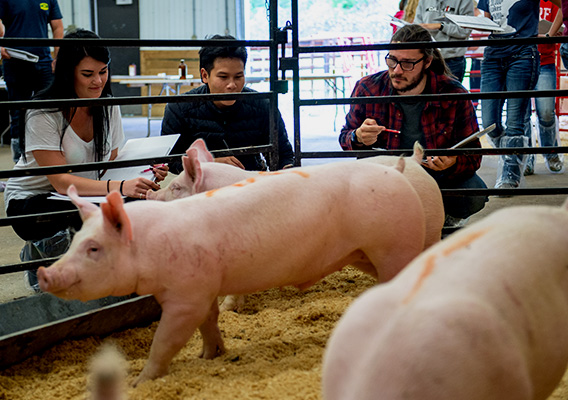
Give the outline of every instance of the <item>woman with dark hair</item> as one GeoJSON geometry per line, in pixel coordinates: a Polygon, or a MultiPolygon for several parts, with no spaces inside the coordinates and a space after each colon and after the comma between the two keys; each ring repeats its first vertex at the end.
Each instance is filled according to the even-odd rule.
{"type": "MultiPolygon", "coordinates": [[[[123,143],[124,137],[119,106],[64,106],[52,109],[28,109],[21,132],[25,132],[25,137],[21,137],[22,156],[14,169],[22,169],[113,160],[117,155],[119,146],[123,143]]],[[[49,199],[53,191],[64,194],[72,183],[82,196],[104,195],[113,190],[118,190],[125,196],[142,199],[148,189],[160,189],[157,184],[145,178],[137,178],[125,181],[104,180],[104,175],[99,170],[43,176],[28,176],[9,178],[5,192],[6,216],[15,216],[77,209],[71,202],[49,199]]],[[[109,77],[110,52],[107,47],[81,44],[74,46],[61,46],[57,56],[53,83],[33,98],[38,100],[51,99],[96,98],[111,96],[111,83],[109,77]]],[[[22,261],[58,256],[67,250],[71,237],[69,228],[78,229],[82,223],[78,216],[70,220],[57,219],[35,224],[23,222],[12,225],[15,231],[26,243],[20,255],[22,261]]],[[[64,38],[99,38],[94,32],[80,29],[67,34],[64,38]]],[[[164,168],[153,168],[157,181],[163,180],[168,170],[164,168]]],[[[38,290],[34,271],[28,271],[28,281],[34,290],[38,290]]]]}

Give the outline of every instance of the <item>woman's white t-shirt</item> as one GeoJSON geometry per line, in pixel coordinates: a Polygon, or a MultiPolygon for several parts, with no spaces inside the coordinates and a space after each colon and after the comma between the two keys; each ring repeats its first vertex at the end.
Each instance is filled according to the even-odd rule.
{"type": "MultiPolygon", "coordinates": [[[[22,156],[15,166],[14,170],[33,168],[39,166],[33,155],[32,151],[41,150],[62,151],[67,164],[91,163],[95,161],[94,144],[93,140],[86,142],[77,135],[69,125],[61,143],[61,132],[63,125],[63,116],[61,112],[38,112],[30,109],[27,114],[26,127],[26,138],[25,149],[26,161],[22,156]]],[[[15,177],[8,180],[5,192],[5,199],[6,209],[11,199],[23,199],[55,191],[46,176],[33,176],[15,177]]],[[[112,150],[119,148],[124,143],[124,135],[121,117],[120,106],[111,106],[108,137],[109,149],[101,161],[109,161],[112,150]]],[[[96,171],[73,172],[72,175],[98,180],[96,171]]]]}

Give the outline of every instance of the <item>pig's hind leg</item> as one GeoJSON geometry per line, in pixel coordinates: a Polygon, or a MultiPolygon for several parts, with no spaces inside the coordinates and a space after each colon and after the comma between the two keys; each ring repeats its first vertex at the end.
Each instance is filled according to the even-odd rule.
{"type": "Polygon", "coordinates": [[[152,342],[149,358],[144,368],[136,380],[134,386],[145,381],[157,378],[167,374],[169,365],[172,359],[187,342],[199,326],[204,336],[204,358],[213,358],[213,347],[218,348],[222,351],[224,349],[219,331],[215,332],[213,328],[217,323],[218,312],[217,299],[214,297],[214,312],[211,307],[199,307],[173,302],[161,302],[162,314],[152,342]]]}
{"type": "Polygon", "coordinates": [[[223,340],[218,325],[219,306],[218,305],[217,299],[215,299],[205,320],[200,326],[199,329],[203,338],[203,346],[201,354],[198,356],[206,359],[212,359],[224,353],[225,351],[223,340]]]}

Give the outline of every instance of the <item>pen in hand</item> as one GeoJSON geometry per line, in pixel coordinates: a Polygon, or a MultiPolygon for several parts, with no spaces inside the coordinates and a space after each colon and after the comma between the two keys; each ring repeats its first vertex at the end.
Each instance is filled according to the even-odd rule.
{"type": "Polygon", "coordinates": [[[382,131],[384,131],[394,133],[401,133],[400,131],[386,128],[382,131]]]}
{"type": "Polygon", "coordinates": [[[156,167],[151,167],[146,169],[140,172],[143,173],[153,171],[154,168],[158,168],[166,166],[164,165],[166,164],[162,164],[156,167]]]}

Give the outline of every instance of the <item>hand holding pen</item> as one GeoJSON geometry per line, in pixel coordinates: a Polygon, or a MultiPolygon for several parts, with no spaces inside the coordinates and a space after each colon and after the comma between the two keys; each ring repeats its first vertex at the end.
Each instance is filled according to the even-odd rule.
{"type": "Polygon", "coordinates": [[[141,172],[143,173],[152,171],[155,177],[155,179],[154,177],[155,182],[160,182],[164,180],[168,174],[169,168],[166,164],[155,164],[149,168],[142,171],[141,172]]]}
{"type": "Polygon", "coordinates": [[[367,118],[359,128],[355,132],[356,137],[358,142],[363,144],[369,146],[373,144],[377,141],[378,135],[383,132],[400,133],[400,131],[398,131],[386,128],[383,126],[379,126],[375,119],[371,118],[367,118]]]}

